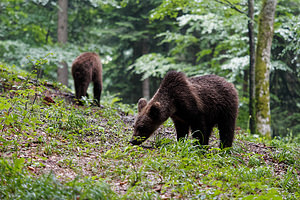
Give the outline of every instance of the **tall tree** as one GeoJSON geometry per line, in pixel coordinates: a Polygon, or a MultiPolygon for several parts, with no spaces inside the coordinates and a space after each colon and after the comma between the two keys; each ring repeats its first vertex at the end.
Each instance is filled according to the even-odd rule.
{"type": "Polygon", "coordinates": [[[260,12],[259,20],[258,35],[255,63],[255,84],[256,112],[257,132],[269,138],[271,137],[271,126],[270,103],[269,81],[270,71],[270,66],[271,48],[274,29],[274,22],[277,0],[264,0],[262,8],[260,12]]]}
{"type": "MultiPolygon", "coordinates": [[[[68,18],[68,0],[59,0],[58,3],[59,8],[58,11],[58,26],[57,31],[58,43],[60,43],[62,45],[66,43],[67,41],[68,36],[67,32],[68,18]]],[[[57,74],[58,81],[67,86],[68,84],[68,66],[66,62],[65,61],[61,61],[61,66],[58,67],[57,74]]]]}
{"type": "Polygon", "coordinates": [[[255,107],[255,84],[254,86],[255,80],[255,45],[254,26],[254,0],[248,0],[248,26],[249,46],[250,59],[249,68],[249,105],[250,125],[250,132],[253,134],[257,133],[256,132],[256,126],[255,107]]]}
{"type": "MultiPolygon", "coordinates": [[[[149,98],[155,87],[150,87],[157,84],[157,80],[154,78],[142,77],[142,75],[131,70],[130,67],[136,60],[144,55],[150,54],[154,52],[160,52],[165,50],[166,47],[157,45],[163,40],[155,37],[156,33],[165,31],[173,26],[170,20],[162,21],[157,21],[149,23],[149,16],[154,8],[162,2],[158,0],[140,1],[132,0],[128,0],[126,6],[114,7],[100,11],[102,22],[106,28],[98,31],[101,35],[97,41],[101,40],[101,46],[106,45],[114,48],[112,58],[113,58],[112,62],[108,63],[104,69],[104,73],[109,74],[110,81],[107,85],[107,90],[120,93],[120,96],[124,102],[135,103],[141,96],[149,98]],[[108,66],[112,64],[112,67],[108,66]]],[[[144,62],[143,65],[144,69],[148,67],[150,68],[148,63],[144,62]]]]}
{"type": "MultiPolygon", "coordinates": [[[[147,99],[148,101],[150,98],[150,79],[149,77],[145,79],[144,79],[142,83],[142,87],[143,97],[147,99]]],[[[149,39],[143,39],[142,54],[145,55],[149,53],[148,40],[149,39]]]]}

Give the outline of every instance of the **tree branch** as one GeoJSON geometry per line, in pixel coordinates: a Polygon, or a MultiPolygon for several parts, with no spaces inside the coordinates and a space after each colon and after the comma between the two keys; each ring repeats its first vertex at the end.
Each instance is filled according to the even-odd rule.
{"type": "Polygon", "coordinates": [[[233,4],[228,0],[222,0],[224,1],[218,0],[213,0],[221,4],[228,6],[232,9],[233,9],[242,14],[244,14],[248,16],[246,12],[243,11],[236,7],[237,6],[233,4]]]}

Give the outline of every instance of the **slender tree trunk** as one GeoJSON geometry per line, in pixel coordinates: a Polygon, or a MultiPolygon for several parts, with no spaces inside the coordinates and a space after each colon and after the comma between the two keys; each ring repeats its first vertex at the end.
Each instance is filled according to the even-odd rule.
{"type": "Polygon", "coordinates": [[[255,71],[255,83],[256,91],[255,89],[256,105],[256,113],[257,131],[262,135],[268,138],[271,138],[271,127],[270,104],[269,82],[270,70],[270,66],[271,48],[274,29],[274,24],[275,12],[277,0],[264,0],[259,19],[259,26],[257,46],[256,50],[255,71]]]}
{"type": "Polygon", "coordinates": [[[250,70],[246,69],[242,72],[244,73],[243,76],[243,84],[242,88],[243,96],[246,97],[248,96],[249,92],[248,93],[249,83],[249,71],[250,70]]]}
{"type": "Polygon", "coordinates": [[[250,126],[250,130],[251,134],[255,134],[256,132],[256,126],[255,107],[255,46],[254,27],[254,0],[248,0],[248,18],[249,16],[248,25],[249,45],[250,58],[249,69],[249,106],[250,126]]]}
{"type": "Polygon", "coordinates": [[[145,78],[147,79],[143,80],[142,86],[143,88],[143,97],[147,99],[148,101],[150,98],[150,89],[149,82],[150,82],[149,78],[145,78]]]}
{"type": "MultiPolygon", "coordinates": [[[[150,78],[145,78],[147,79],[143,80],[142,86],[143,96],[145,98],[148,100],[150,99],[150,78]]],[[[148,44],[146,39],[143,40],[142,54],[144,55],[149,53],[149,49],[148,44]]]]}
{"type": "MultiPolygon", "coordinates": [[[[67,31],[67,22],[68,16],[67,12],[68,6],[68,0],[59,0],[58,3],[59,7],[58,14],[58,27],[57,31],[58,43],[63,44],[65,44],[67,41],[67,36],[68,38],[67,31]]],[[[66,62],[62,61],[61,64],[61,66],[58,66],[57,75],[57,77],[58,81],[67,86],[68,86],[68,67],[66,62]]]]}

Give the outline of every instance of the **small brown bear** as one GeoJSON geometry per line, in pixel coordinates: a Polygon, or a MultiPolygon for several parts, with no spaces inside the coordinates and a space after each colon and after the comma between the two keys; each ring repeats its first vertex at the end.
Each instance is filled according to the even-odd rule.
{"type": "Polygon", "coordinates": [[[72,75],[74,79],[76,98],[79,105],[82,105],[81,97],[86,96],[87,96],[87,90],[90,83],[92,81],[94,86],[93,90],[94,94],[94,98],[98,106],[100,106],[100,100],[102,89],[102,66],[100,58],[96,53],[89,52],[85,52],[78,56],[74,61],[72,65],[72,75]]]}
{"type": "Polygon", "coordinates": [[[187,78],[185,74],[181,72],[172,71],[167,73],[156,93],[148,103],[144,98],[140,99],[138,103],[138,114],[134,123],[134,132],[130,143],[134,145],[139,145],[151,136],[160,125],[170,117],[174,123],[177,135],[177,140],[184,138],[188,135],[190,128],[193,137],[199,141],[201,145],[208,145],[209,139],[214,126],[218,126],[220,137],[220,148],[231,147],[233,142],[235,125],[238,112],[238,95],[234,85],[228,82],[223,78],[216,75],[209,75],[187,78]]]}

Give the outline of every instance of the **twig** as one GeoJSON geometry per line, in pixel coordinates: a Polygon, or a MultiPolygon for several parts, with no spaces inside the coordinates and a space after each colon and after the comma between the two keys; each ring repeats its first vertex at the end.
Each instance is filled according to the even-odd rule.
{"type": "Polygon", "coordinates": [[[244,14],[248,16],[246,12],[243,11],[238,8],[228,0],[224,0],[222,1],[218,0],[214,0],[217,2],[224,5],[228,6],[233,9],[242,14],[244,14]]]}

